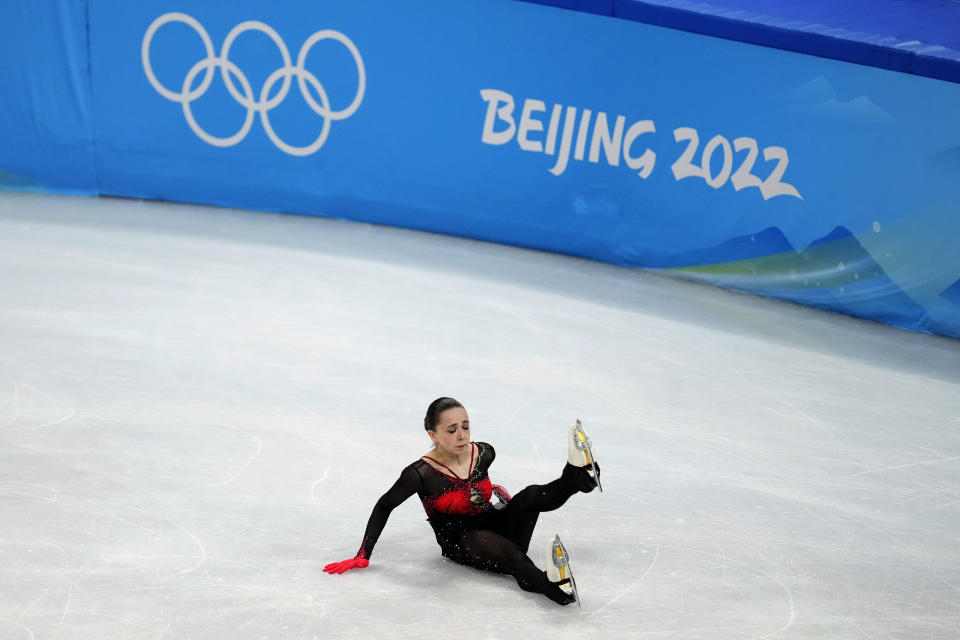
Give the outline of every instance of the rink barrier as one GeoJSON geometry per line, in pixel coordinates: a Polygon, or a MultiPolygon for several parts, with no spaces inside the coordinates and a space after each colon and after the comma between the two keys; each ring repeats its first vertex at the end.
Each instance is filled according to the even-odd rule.
{"type": "Polygon", "coordinates": [[[716,37],[957,82],[960,76],[960,5],[938,0],[914,0],[908,3],[897,0],[807,0],[800,2],[789,0],[712,0],[708,3],[698,0],[523,0],[528,2],[604,15],[716,37]]]}
{"type": "Polygon", "coordinates": [[[960,338],[960,217],[955,214],[960,193],[960,84],[599,15],[619,3],[556,0],[557,8],[510,0],[358,0],[268,5],[250,0],[192,3],[187,14],[168,0],[43,0],[11,0],[0,8],[0,48],[23,64],[0,66],[5,93],[0,106],[0,185],[14,188],[140,197],[341,218],[419,229],[557,252],[629,267],[659,269],[688,278],[916,329],[960,338]]]}

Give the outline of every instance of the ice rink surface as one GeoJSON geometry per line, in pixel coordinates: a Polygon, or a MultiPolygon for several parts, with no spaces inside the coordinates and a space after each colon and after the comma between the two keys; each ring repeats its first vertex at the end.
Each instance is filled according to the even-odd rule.
{"type": "Polygon", "coordinates": [[[848,638],[957,639],[960,631],[960,342],[577,259],[427,234],[331,220],[159,203],[6,192],[0,196],[0,631],[2,640],[513,638],[641,639],[848,638]],[[445,394],[466,404],[476,440],[491,442],[499,453],[490,477],[513,491],[557,477],[566,457],[564,430],[578,416],[592,433],[604,470],[605,492],[574,496],[563,509],[542,515],[530,552],[536,563],[547,538],[559,532],[569,548],[584,606],[563,607],[518,589],[512,579],[458,566],[442,558],[417,498],[394,511],[368,568],[330,577],[322,565],[355,555],[372,505],[405,466],[430,448],[421,421],[428,402],[445,394]]]}

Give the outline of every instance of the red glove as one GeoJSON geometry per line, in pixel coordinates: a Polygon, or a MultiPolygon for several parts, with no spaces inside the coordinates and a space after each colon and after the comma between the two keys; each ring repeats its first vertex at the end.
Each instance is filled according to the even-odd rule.
{"type": "Polygon", "coordinates": [[[324,567],[324,571],[333,574],[341,574],[351,569],[358,568],[366,568],[369,564],[368,560],[359,556],[347,560],[328,564],[324,567]]]}

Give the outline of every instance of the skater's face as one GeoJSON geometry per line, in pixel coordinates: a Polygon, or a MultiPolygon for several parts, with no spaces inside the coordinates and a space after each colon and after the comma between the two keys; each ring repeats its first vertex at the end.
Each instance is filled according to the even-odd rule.
{"type": "Polygon", "coordinates": [[[453,458],[469,451],[470,435],[470,430],[469,418],[464,408],[456,407],[442,412],[439,416],[433,431],[427,431],[431,439],[439,450],[453,458]]]}

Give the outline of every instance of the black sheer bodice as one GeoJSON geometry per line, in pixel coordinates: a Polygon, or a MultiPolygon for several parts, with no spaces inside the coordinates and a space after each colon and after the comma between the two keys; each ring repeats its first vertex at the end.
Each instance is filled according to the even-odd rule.
{"type": "Polygon", "coordinates": [[[465,478],[460,478],[452,471],[437,463],[433,465],[423,459],[418,460],[405,467],[396,482],[377,502],[369,519],[362,544],[358,556],[369,558],[392,510],[416,493],[420,499],[442,548],[455,542],[452,538],[466,530],[482,524],[476,517],[493,510],[491,502],[492,486],[487,472],[496,455],[493,447],[486,442],[473,443],[473,471],[465,478]]]}

